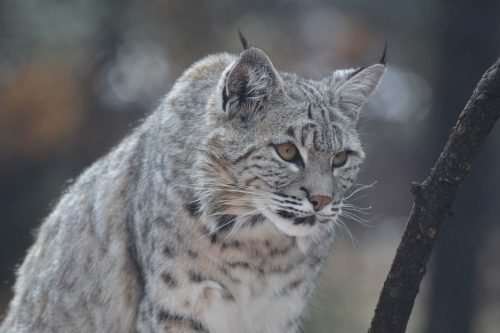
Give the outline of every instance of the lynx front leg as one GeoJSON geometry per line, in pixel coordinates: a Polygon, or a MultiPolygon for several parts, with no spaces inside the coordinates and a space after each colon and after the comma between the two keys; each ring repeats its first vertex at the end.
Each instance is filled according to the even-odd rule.
{"type": "Polygon", "coordinates": [[[137,324],[137,331],[141,333],[209,333],[200,321],[192,317],[159,307],[155,307],[146,300],[144,300],[140,307],[140,311],[137,324]]]}
{"type": "Polygon", "coordinates": [[[140,306],[139,314],[138,329],[139,332],[204,333],[210,332],[208,328],[200,317],[200,315],[210,308],[213,303],[225,297],[227,298],[232,296],[223,286],[214,281],[206,279],[201,273],[196,273],[192,271],[185,273],[181,270],[177,271],[171,270],[169,271],[165,268],[150,273],[147,278],[149,283],[146,286],[146,291],[140,306]]]}

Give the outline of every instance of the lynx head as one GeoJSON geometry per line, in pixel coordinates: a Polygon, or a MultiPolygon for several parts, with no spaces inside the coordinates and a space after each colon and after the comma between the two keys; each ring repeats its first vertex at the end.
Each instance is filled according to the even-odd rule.
{"type": "Polygon", "coordinates": [[[339,70],[319,81],[303,79],[291,74],[278,72],[267,55],[258,48],[248,47],[224,70],[207,104],[207,121],[212,131],[204,143],[200,182],[206,190],[201,195],[206,214],[214,216],[224,216],[210,228],[215,231],[225,221],[249,221],[248,217],[263,216],[269,220],[282,232],[291,236],[308,236],[321,224],[334,223],[341,211],[343,196],[353,184],[364,158],[364,154],[357,132],[357,122],[360,109],[379,84],[386,68],[384,62],[364,68],[339,70]]]}

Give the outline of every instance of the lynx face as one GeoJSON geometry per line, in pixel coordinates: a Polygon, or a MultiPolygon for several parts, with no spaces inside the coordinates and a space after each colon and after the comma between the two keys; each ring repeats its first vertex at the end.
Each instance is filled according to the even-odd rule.
{"type": "Polygon", "coordinates": [[[225,216],[225,221],[254,225],[263,216],[269,220],[282,232],[291,236],[305,236],[311,234],[319,225],[334,224],[341,211],[344,194],[353,184],[365,156],[356,129],[359,109],[377,86],[385,70],[385,64],[378,64],[362,69],[341,70],[320,81],[307,80],[285,73],[278,73],[267,56],[260,49],[248,48],[225,70],[208,104],[207,121],[213,130],[203,144],[204,158],[200,167],[202,187],[210,189],[201,194],[209,214],[225,216]]]}

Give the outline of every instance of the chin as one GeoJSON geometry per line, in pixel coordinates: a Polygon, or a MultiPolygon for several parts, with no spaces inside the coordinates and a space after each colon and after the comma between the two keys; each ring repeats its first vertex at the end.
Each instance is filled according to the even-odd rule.
{"type": "Polygon", "coordinates": [[[289,236],[298,237],[304,237],[309,235],[313,233],[315,229],[315,225],[303,224],[298,225],[293,223],[293,220],[284,218],[272,212],[266,207],[262,206],[263,207],[258,207],[261,214],[271,221],[278,230],[285,234],[289,236]]]}

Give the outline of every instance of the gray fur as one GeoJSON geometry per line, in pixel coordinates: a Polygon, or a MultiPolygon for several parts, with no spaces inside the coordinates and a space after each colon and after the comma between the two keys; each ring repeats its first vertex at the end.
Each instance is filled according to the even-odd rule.
{"type": "Polygon", "coordinates": [[[354,69],[338,71],[321,81],[306,80],[291,74],[276,71],[268,57],[258,49],[250,47],[237,56],[228,54],[211,55],[196,63],[180,77],[159,108],[112,152],[85,171],[68,190],[44,223],[18,274],[14,296],[0,332],[298,332],[304,309],[332,243],[337,217],[341,213],[343,196],[353,183],[364,157],[356,129],[358,110],[378,84],[386,67],[378,64],[359,71],[354,69]],[[273,145],[293,142],[301,153],[303,164],[287,163],[279,157],[273,145]],[[315,195],[331,196],[332,202],[316,213],[308,198],[315,195]],[[350,151],[346,165],[332,170],[331,159],[340,150],[350,151]]]}

